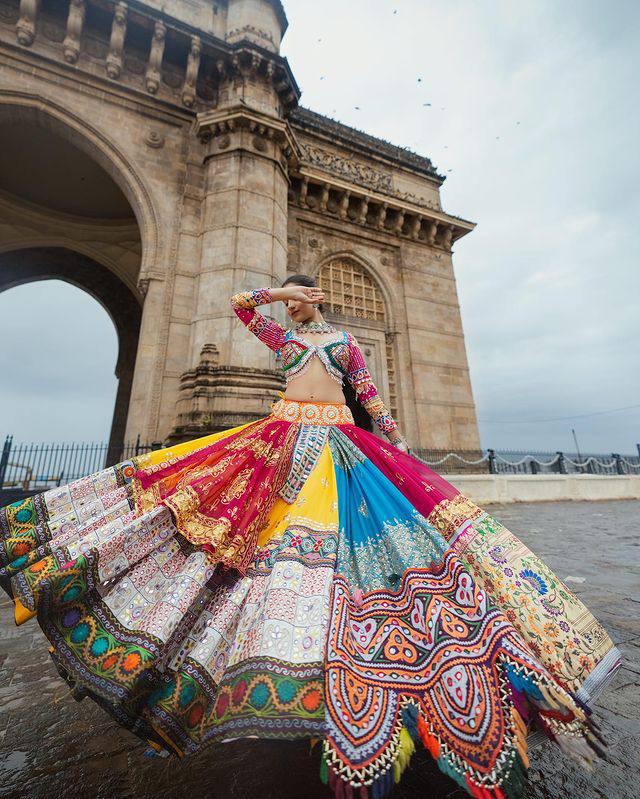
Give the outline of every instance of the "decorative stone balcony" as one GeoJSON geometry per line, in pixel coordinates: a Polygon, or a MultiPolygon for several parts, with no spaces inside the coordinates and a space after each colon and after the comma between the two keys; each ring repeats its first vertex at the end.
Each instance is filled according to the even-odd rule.
{"type": "Polygon", "coordinates": [[[297,104],[300,92],[287,62],[267,40],[261,45],[261,39],[247,27],[232,31],[233,35],[220,38],[196,28],[136,0],[113,2],[109,0],[0,0],[0,44],[5,51],[28,49],[39,57],[82,72],[89,76],[117,84],[122,88],[144,93],[187,109],[202,110],[219,104],[220,84],[231,81],[250,80],[263,83],[275,91],[281,105],[280,112],[284,115],[297,104]]]}

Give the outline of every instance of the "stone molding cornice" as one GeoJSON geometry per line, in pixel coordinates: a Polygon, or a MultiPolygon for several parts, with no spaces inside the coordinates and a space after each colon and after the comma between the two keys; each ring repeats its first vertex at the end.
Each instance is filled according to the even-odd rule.
{"type": "Polygon", "coordinates": [[[416,205],[382,193],[370,190],[335,176],[329,176],[302,163],[297,170],[293,170],[289,198],[289,203],[323,216],[358,225],[379,232],[450,251],[453,243],[476,227],[476,223],[447,214],[443,211],[416,205]]]}
{"type": "MultiPolygon", "coordinates": [[[[227,136],[240,130],[247,130],[254,135],[254,147],[259,152],[265,149],[259,142],[272,142],[278,145],[289,167],[295,168],[299,165],[302,153],[299,145],[292,133],[288,121],[266,114],[243,104],[197,114],[194,126],[194,130],[199,139],[206,143],[213,139],[227,136]]],[[[230,148],[230,141],[219,141],[222,149],[230,148]]]]}

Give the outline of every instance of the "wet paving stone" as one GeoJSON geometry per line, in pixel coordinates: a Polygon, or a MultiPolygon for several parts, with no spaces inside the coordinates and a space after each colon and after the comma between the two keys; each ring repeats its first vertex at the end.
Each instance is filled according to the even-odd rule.
{"type": "MultiPolygon", "coordinates": [[[[145,747],[90,701],[75,702],[48,656],[48,643],[34,620],[19,628],[13,627],[11,603],[3,596],[0,605],[0,797],[6,799],[240,799],[329,799],[330,793],[318,779],[319,751],[310,751],[308,744],[241,740],[210,748],[183,760],[145,757],[145,747]]],[[[640,501],[612,502],[568,502],[486,506],[488,510],[546,560],[580,597],[603,623],[623,652],[624,664],[607,691],[597,700],[595,712],[610,746],[607,761],[600,761],[591,773],[582,770],[548,743],[531,752],[531,771],[525,799],[639,799],[640,788],[640,501]]],[[[441,775],[425,751],[419,751],[391,799],[459,799],[469,796],[441,775]]]]}

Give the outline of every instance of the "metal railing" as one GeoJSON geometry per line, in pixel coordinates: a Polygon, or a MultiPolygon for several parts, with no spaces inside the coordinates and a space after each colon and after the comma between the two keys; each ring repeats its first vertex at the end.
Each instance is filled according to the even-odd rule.
{"type": "MultiPolygon", "coordinates": [[[[0,488],[34,492],[62,485],[101,470],[112,464],[164,446],[162,442],[143,443],[138,435],[137,441],[126,444],[116,452],[106,443],[69,442],[65,443],[15,444],[11,435],[5,438],[0,458],[0,488]]],[[[495,474],[578,474],[611,475],[640,474],[640,444],[637,455],[577,453],[553,452],[529,452],[514,450],[460,450],[414,449],[411,453],[435,471],[444,474],[474,473],[495,474]]]]}
{"type": "Polygon", "coordinates": [[[499,450],[493,449],[466,451],[462,450],[455,451],[426,449],[411,450],[413,455],[436,471],[445,474],[473,473],[496,474],[574,474],[613,475],[640,474],[640,445],[638,445],[638,455],[611,454],[550,452],[528,452],[520,450],[499,450]]]}
{"type": "Polygon", "coordinates": [[[108,465],[124,460],[162,446],[159,442],[148,444],[142,443],[139,435],[135,442],[127,443],[116,452],[105,442],[27,443],[14,444],[11,434],[5,438],[0,458],[0,489],[20,489],[24,491],[42,491],[65,484],[103,469],[108,465]]]}

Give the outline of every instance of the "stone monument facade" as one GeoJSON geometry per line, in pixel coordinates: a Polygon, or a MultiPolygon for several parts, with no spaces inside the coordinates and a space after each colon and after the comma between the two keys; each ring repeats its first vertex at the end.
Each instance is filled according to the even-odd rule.
{"type": "MultiPolygon", "coordinates": [[[[249,335],[230,310],[229,295],[242,289],[280,284],[289,273],[316,274],[328,297],[326,317],[353,332],[363,346],[372,374],[412,447],[478,449],[479,439],[452,262],[452,246],[475,225],[443,211],[439,195],[443,181],[430,160],[304,108],[291,67],[279,50],[288,23],[280,0],[129,0],[0,0],[0,290],[32,280],[59,277],[84,288],[107,308],[119,333],[120,351],[116,372],[119,384],[111,436],[113,458],[124,440],[173,441],[194,437],[263,416],[283,383],[274,354],[249,335]]],[[[285,322],[282,304],[262,310],[285,322]]]]}

